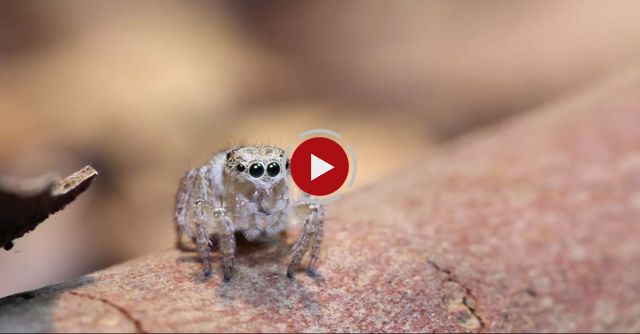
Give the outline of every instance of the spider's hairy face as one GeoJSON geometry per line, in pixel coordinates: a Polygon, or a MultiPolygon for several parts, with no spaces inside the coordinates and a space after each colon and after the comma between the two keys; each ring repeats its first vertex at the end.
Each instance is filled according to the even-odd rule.
{"type": "Polygon", "coordinates": [[[284,150],[274,146],[263,146],[244,146],[230,150],[227,154],[224,168],[225,172],[233,181],[244,184],[252,184],[255,188],[269,192],[275,186],[283,182],[289,167],[284,150]]]}

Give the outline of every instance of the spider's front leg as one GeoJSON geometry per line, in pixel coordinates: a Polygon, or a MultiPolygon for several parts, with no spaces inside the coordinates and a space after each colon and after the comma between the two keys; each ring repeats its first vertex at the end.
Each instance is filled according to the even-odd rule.
{"type": "MultiPolygon", "coordinates": [[[[234,260],[236,245],[233,226],[226,213],[225,209],[221,207],[213,207],[213,220],[215,224],[215,233],[219,239],[219,247],[222,254],[223,277],[225,281],[229,281],[231,277],[234,265],[234,260]]],[[[204,276],[209,277],[212,271],[210,251],[211,243],[210,235],[207,222],[211,220],[207,216],[207,211],[204,207],[205,202],[201,200],[195,203],[196,209],[196,213],[198,218],[197,223],[196,240],[200,257],[201,257],[204,269],[204,276]]]]}
{"type": "Polygon", "coordinates": [[[193,185],[190,195],[194,198],[193,207],[193,216],[195,219],[195,239],[198,252],[201,258],[204,270],[204,276],[209,277],[212,271],[211,260],[211,233],[210,228],[213,222],[214,233],[218,236],[220,250],[222,254],[223,270],[224,281],[230,280],[234,264],[235,245],[234,228],[223,206],[221,198],[213,193],[210,180],[208,167],[205,166],[198,169],[193,178],[193,185]]]}
{"type": "Polygon", "coordinates": [[[214,209],[214,217],[216,224],[216,229],[219,240],[219,246],[222,254],[223,276],[224,281],[228,282],[231,278],[234,265],[234,261],[236,245],[233,226],[224,208],[219,207],[219,208],[214,209]]]}
{"type": "Polygon", "coordinates": [[[296,204],[296,208],[302,206],[306,207],[307,215],[303,225],[301,234],[292,249],[292,258],[287,270],[287,277],[292,278],[303,257],[309,249],[311,250],[309,263],[307,271],[308,275],[312,277],[316,275],[316,263],[318,259],[320,251],[320,247],[323,235],[324,208],[319,204],[304,202],[296,204]]]}

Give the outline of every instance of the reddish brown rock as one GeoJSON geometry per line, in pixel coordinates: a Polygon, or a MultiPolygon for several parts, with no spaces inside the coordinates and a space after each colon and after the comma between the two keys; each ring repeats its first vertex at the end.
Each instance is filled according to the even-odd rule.
{"type": "Polygon", "coordinates": [[[225,285],[217,271],[208,282],[200,278],[201,267],[194,254],[170,250],[124,263],[68,283],[0,300],[0,330],[177,331],[640,331],[640,172],[640,80],[608,86],[459,141],[434,156],[421,158],[403,174],[353,193],[329,206],[320,276],[314,280],[300,272],[292,282],[284,276],[288,252],[295,233],[263,243],[241,247],[234,279],[225,285]]]}

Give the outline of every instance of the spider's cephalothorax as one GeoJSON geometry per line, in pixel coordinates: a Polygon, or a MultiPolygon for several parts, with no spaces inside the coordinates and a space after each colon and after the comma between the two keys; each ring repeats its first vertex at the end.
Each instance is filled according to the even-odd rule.
{"type": "Polygon", "coordinates": [[[315,266],[319,255],[324,215],[322,206],[301,201],[290,206],[289,191],[285,178],[289,172],[289,163],[282,149],[272,146],[242,146],[219,152],[206,164],[188,171],[182,179],[176,197],[175,218],[178,228],[178,246],[182,248],[182,235],[186,233],[195,243],[203,263],[205,276],[209,276],[211,272],[210,246],[212,234],[218,237],[220,250],[223,256],[223,275],[226,282],[230,279],[234,264],[235,244],[235,231],[241,231],[248,240],[253,240],[262,235],[274,235],[287,228],[289,215],[294,208],[303,209],[306,215],[300,236],[293,247],[291,261],[287,270],[287,276],[291,278],[305,253],[310,250],[310,260],[307,272],[311,275],[315,275],[315,266]]]}

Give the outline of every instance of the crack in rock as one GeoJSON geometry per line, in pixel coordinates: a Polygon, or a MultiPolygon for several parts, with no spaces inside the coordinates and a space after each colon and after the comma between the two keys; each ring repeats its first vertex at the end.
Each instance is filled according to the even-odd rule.
{"type": "Polygon", "coordinates": [[[75,291],[68,291],[69,294],[83,298],[86,298],[92,300],[101,302],[114,308],[126,318],[131,321],[135,328],[137,333],[149,333],[143,329],[141,321],[135,318],[127,309],[112,302],[104,298],[82,293],[75,291]]]}
{"type": "Polygon", "coordinates": [[[485,328],[485,324],[478,312],[475,298],[469,288],[457,279],[451,270],[440,267],[438,264],[431,260],[426,261],[437,271],[445,276],[445,278],[442,284],[444,297],[443,300],[447,306],[447,311],[451,314],[455,316],[460,326],[468,330],[475,330],[480,331],[485,328]]]}

